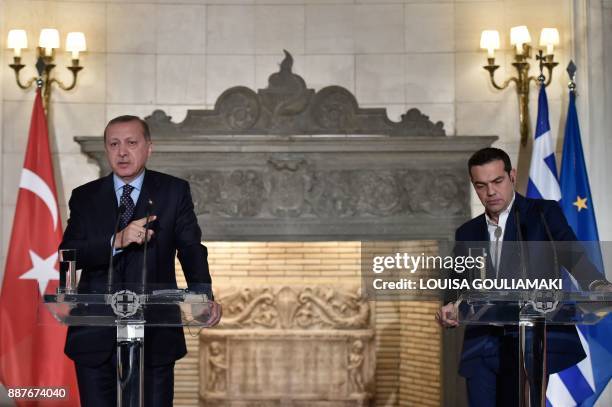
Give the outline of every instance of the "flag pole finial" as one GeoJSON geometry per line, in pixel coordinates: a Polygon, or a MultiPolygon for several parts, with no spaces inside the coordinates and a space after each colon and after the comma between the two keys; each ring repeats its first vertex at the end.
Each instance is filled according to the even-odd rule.
{"type": "Polygon", "coordinates": [[[573,92],[576,89],[575,76],[577,68],[573,60],[570,60],[570,61],[566,69],[567,72],[570,78],[570,83],[569,81],[568,86],[569,90],[573,92]]]}
{"type": "Polygon", "coordinates": [[[539,82],[540,86],[546,86],[545,83],[545,77],[543,73],[545,57],[542,50],[538,50],[538,55],[536,55],[536,58],[539,62],[539,69],[540,73],[537,78],[538,82],[539,82]]]}

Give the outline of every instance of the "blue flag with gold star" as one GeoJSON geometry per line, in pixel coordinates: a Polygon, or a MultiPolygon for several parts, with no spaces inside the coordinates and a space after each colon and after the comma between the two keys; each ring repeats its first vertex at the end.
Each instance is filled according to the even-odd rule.
{"type": "MultiPolygon", "coordinates": [[[[560,203],[569,224],[580,241],[598,241],[599,237],[596,223],[595,210],[592,199],[583,151],[576,107],[575,92],[570,92],[568,112],[564,140],[560,179],[561,197],[560,203]]],[[[596,253],[591,253],[591,261],[595,263],[599,270],[603,273],[603,267],[601,253],[598,245],[587,245],[596,247],[596,253]]]]}
{"type": "MultiPolygon", "coordinates": [[[[560,204],[569,223],[577,236],[578,240],[595,242],[599,240],[594,206],[591,194],[582,145],[576,105],[576,96],[574,91],[570,91],[569,103],[563,149],[560,180],[561,197],[560,204]]],[[[581,371],[589,376],[589,387],[580,385],[584,380],[576,380],[578,369],[574,367],[558,373],[572,396],[593,392],[586,399],[580,400],[580,397],[574,397],[577,405],[581,407],[589,407],[593,406],[612,377],[612,316],[610,315],[595,325],[578,327],[585,350],[587,354],[587,359],[581,363],[581,371]]],[[[598,243],[586,244],[590,259],[593,263],[602,273],[602,280],[605,275],[601,251],[598,243]]]]}

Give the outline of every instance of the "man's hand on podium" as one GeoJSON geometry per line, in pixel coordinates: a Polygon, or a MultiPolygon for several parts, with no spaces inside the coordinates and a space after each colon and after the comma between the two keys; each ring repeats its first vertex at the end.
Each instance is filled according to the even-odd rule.
{"type": "Polygon", "coordinates": [[[196,320],[206,323],[206,327],[212,327],[218,324],[221,318],[222,314],[222,309],[221,305],[213,301],[209,301],[206,305],[198,304],[192,304],[192,317],[196,320]]]}
{"type": "Polygon", "coordinates": [[[436,319],[440,325],[445,328],[453,328],[459,325],[457,317],[458,313],[456,304],[453,302],[451,302],[439,308],[441,309],[436,313],[436,319]]]}
{"type": "Polygon", "coordinates": [[[612,292],[612,283],[611,283],[606,280],[597,280],[592,282],[589,286],[589,290],[599,292],[612,292]]]}

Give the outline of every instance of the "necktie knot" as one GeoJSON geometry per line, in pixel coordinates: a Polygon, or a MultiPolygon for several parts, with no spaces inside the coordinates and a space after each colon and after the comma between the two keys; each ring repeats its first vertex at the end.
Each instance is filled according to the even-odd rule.
{"type": "Polygon", "coordinates": [[[124,196],[126,195],[130,195],[134,188],[134,187],[128,184],[125,184],[123,187],[123,191],[122,195],[124,196]]]}

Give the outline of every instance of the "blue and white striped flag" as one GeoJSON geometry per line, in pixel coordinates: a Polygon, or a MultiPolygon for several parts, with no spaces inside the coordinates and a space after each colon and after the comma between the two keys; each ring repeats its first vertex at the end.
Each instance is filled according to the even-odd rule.
{"type": "Polygon", "coordinates": [[[533,198],[546,199],[559,201],[561,197],[558,175],[554,152],[554,145],[549,120],[547,97],[545,87],[541,85],[539,93],[537,122],[530,167],[528,184],[527,189],[527,196],[533,198]]]}
{"type": "MultiPolygon", "coordinates": [[[[562,197],[558,176],[552,136],[549,120],[547,98],[544,86],[541,86],[539,93],[537,122],[528,182],[527,196],[531,198],[544,199],[559,201],[562,197]]],[[[550,375],[547,391],[547,406],[558,407],[567,407],[574,406],[594,394],[594,381],[588,344],[579,329],[580,338],[586,353],[587,357],[577,365],[563,371],[563,375],[559,374],[550,375]]]]}
{"type": "Polygon", "coordinates": [[[558,373],[550,375],[546,395],[546,407],[563,407],[586,406],[585,401],[595,394],[595,380],[589,343],[585,338],[582,327],[578,327],[577,331],[586,354],[586,358],[581,361],[576,365],[570,367],[558,373]]]}

